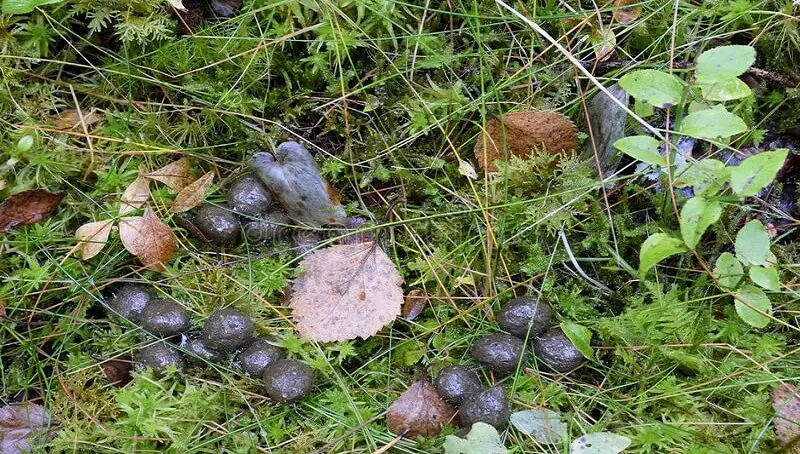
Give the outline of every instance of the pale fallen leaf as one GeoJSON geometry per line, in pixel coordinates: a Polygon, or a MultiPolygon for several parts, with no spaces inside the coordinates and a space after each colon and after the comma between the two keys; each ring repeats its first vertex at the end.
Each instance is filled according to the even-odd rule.
{"type": "Polygon", "coordinates": [[[491,172],[498,171],[494,162],[498,160],[503,161],[512,155],[522,158],[529,158],[532,154],[543,153],[555,155],[572,152],[577,146],[577,130],[574,124],[566,117],[556,112],[546,111],[526,111],[507,114],[501,117],[493,118],[486,123],[483,135],[479,138],[474,150],[479,166],[491,172]]]}
{"type": "Polygon", "coordinates": [[[413,289],[405,296],[402,311],[403,317],[410,322],[420,315],[427,305],[428,299],[428,295],[424,289],[413,289]]]}
{"type": "Polygon", "coordinates": [[[445,454],[504,454],[508,453],[496,428],[483,422],[475,422],[464,439],[454,435],[447,435],[443,446],[445,454]]]}
{"type": "MultiPolygon", "coordinates": [[[[80,112],[76,109],[72,109],[61,112],[54,122],[54,128],[62,130],[72,130],[79,126],[82,126],[80,112]]],[[[93,109],[87,112],[83,112],[83,123],[87,128],[103,120],[103,116],[97,109],[93,109]]]]}
{"type": "Polygon", "coordinates": [[[167,0],[170,5],[175,8],[179,10],[184,11],[186,10],[185,6],[182,4],[182,0],[167,0]]]}
{"type": "MultiPolygon", "coordinates": [[[[786,384],[781,384],[772,390],[773,405],[776,415],[773,421],[776,438],[782,444],[786,444],[790,442],[800,435],[800,396],[800,387],[786,384]]],[[[797,452],[796,450],[790,452],[797,452]]]]}
{"type": "Polygon", "coordinates": [[[125,215],[141,207],[146,203],[150,196],[149,184],[150,180],[140,174],[137,177],[126,189],[123,193],[121,200],[122,201],[119,212],[119,215],[125,215]]]}
{"type": "Polygon", "coordinates": [[[76,256],[84,260],[88,260],[97,255],[105,246],[111,230],[113,222],[112,220],[105,220],[84,224],[77,229],[75,234],[76,238],[79,242],[75,249],[76,256]]]}
{"type": "Polygon", "coordinates": [[[458,169],[460,174],[474,180],[477,179],[478,176],[473,166],[468,162],[460,159],[458,169]]]}
{"type": "Polygon", "coordinates": [[[28,403],[10,405],[0,408],[0,454],[19,454],[32,452],[37,445],[47,441],[55,436],[55,432],[50,429],[59,424],[58,420],[51,419],[46,409],[40,405],[28,403]]]}
{"type": "Polygon", "coordinates": [[[638,5],[636,6],[630,6],[641,2],[641,0],[615,0],[614,4],[615,8],[613,14],[613,18],[621,24],[630,24],[640,17],[642,13],[642,7],[638,5]]]}
{"type": "Polygon", "coordinates": [[[432,384],[425,379],[420,379],[414,383],[397,399],[391,404],[387,412],[386,419],[387,428],[393,433],[407,438],[414,439],[421,435],[427,437],[434,436],[441,432],[442,427],[450,423],[456,412],[455,408],[445,402],[432,384]]]}
{"type": "Polygon", "coordinates": [[[580,437],[572,441],[570,445],[570,454],[616,454],[622,452],[631,444],[631,440],[627,437],[608,432],[595,432],[580,437]]]}
{"type": "Polygon", "coordinates": [[[188,158],[181,158],[145,175],[146,177],[160,182],[166,185],[175,191],[179,192],[193,182],[191,171],[191,163],[188,158]]]}
{"type": "Polygon", "coordinates": [[[536,408],[529,410],[525,410],[513,413],[510,417],[511,423],[520,431],[530,436],[537,442],[543,444],[561,444],[563,440],[567,437],[567,426],[560,419],[562,414],[546,408],[536,408]]]}
{"type": "Polygon", "coordinates": [[[299,265],[305,271],[292,282],[292,293],[289,305],[299,333],[312,340],[323,342],[341,341],[358,337],[366,339],[399,316],[403,302],[402,278],[392,262],[382,249],[372,242],[350,245],[337,245],[315,251],[302,260],[299,265]]]}
{"type": "Polygon", "coordinates": [[[57,207],[65,194],[63,193],[51,193],[41,189],[37,189],[20,192],[9,197],[0,204],[0,233],[4,233],[19,225],[26,225],[38,222],[50,216],[57,207]]]}
{"type": "Polygon", "coordinates": [[[181,190],[177,195],[170,209],[171,212],[176,213],[187,211],[201,204],[208,190],[211,186],[213,182],[214,176],[213,172],[208,172],[181,190]]]}
{"type": "Polygon", "coordinates": [[[601,62],[607,60],[613,53],[616,48],[617,43],[615,34],[610,27],[604,27],[604,28],[593,31],[590,37],[590,41],[594,50],[596,61],[601,62]]]}
{"type": "Polygon", "coordinates": [[[171,229],[163,223],[149,208],[142,217],[128,217],[120,219],[120,237],[125,248],[139,259],[144,266],[158,272],[162,272],[166,270],[165,264],[171,257],[176,249],[177,239],[171,229]]]}

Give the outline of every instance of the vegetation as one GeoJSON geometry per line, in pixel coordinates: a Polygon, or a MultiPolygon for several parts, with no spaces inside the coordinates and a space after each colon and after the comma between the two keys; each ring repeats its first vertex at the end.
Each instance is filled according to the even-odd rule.
{"type": "MultiPolygon", "coordinates": [[[[177,14],[172,0],[69,0],[47,2],[25,14],[0,14],[0,199],[34,187],[66,194],[55,213],[42,222],[0,234],[0,402],[38,401],[62,422],[55,438],[39,449],[49,452],[373,452],[396,440],[383,421],[388,406],[422,373],[434,374],[447,364],[472,364],[468,349],[475,339],[499,330],[493,318],[501,304],[518,295],[541,295],[569,326],[589,328],[595,357],[572,375],[554,374],[531,367],[502,377],[482,371],[481,382],[505,386],[515,411],[543,406],[561,413],[569,434],[562,445],[541,446],[511,427],[502,441],[513,452],[567,452],[569,441],[587,432],[609,431],[632,439],[628,452],[776,452],[771,391],[779,384],[800,379],[798,282],[794,179],[777,180],[768,195],[727,177],[692,194],[704,172],[684,184],[674,179],[675,150],[668,161],[647,143],[627,154],[660,167],[639,166],[626,155],[611,186],[597,180],[594,160],[550,155],[511,159],[498,174],[471,173],[475,145],[487,120],[507,112],[536,109],[559,111],[577,123],[582,143],[588,140],[585,107],[600,85],[608,86],[638,70],[653,70],[678,80],[681,99],[649,106],[629,87],[637,116],[628,118],[627,137],[649,136],[675,147],[682,132],[702,141],[700,163],[772,149],[771,143],[800,126],[800,8],[790,0],[615,2],[642,8],[638,17],[621,24],[614,2],[537,0],[504,4],[498,1],[248,0],[230,18],[177,14]],[[196,177],[212,171],[216,178],[206,200],[221,204],[229,184],[244,173],[251,155],[289,139],[306,143],[332,186],[339,190],[348,215],[365,217],[404,279],[404,289],[424,289],[429,298],[425,311],[413,321],[399,319],[370,339],[328,344],[310,343],[295,334],[281,294],[301,259],[284,243],[215,249],[194,239],[169,209],[175,193],[154,184],[149,206],[178,236],[178,250],[163,274],[145,269],[124,249],[116,227],[102,253],[85,262],[74,255],[76,229],[85,223],[117,218],[122,192],[136,179],[139,166],[154,170],[180,157],[190,157],[196,177]],[[130,323],[107,317],[102,304],[112,286],[121,282],[144,282],[182,302],[198,322],[220,307],[233,307],[253,318],[259,331],[273,333],[290,355],[316,369],[317,381],[311,397],[292,405],[270,404],[258,380],[247,377],[227,362],[193,374],[138,372],[123,388],[112,385],[104,372],[112,359],[126,359],[148,339],[130,323]],[[752,46],[756,72],[745,73],[735,99],[719,101],[745,128],[704,138],[680,128],[710,93],[694,78],[699,54],[724,45],[752,46]],[[700,196],[715,214],[687,227],[685,210],[700,196]],[[639,262],[657,238],[676,241],[644,270],[639,262]],[[744,244],[769,238],[766,252],[736,249],[741,232],[744,244]],[[560,49],[507,8],[514,8],[559,42],[560,49]],[[610,57],[597,50],[608,43],[608,29],[616,39],[610,57]],[[730,276],[746,273],[751,281],[741,284],[730,276]]],[[[441,453],[450,426],[436,437],[397,441],[392,452],[441,453]]],[[[199,12],[199,1],[182,1],[199,12]]]]}

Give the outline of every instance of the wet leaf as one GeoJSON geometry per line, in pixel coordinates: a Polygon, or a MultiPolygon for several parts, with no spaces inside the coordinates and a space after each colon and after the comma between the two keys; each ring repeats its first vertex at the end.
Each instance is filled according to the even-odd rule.
{"type": "Polygon", "coordinates": [[[627,437],[607,432],[598,432],[585,435],[574,440],[570,446],[570,454],[616,454],[623,451],[631,444],[631,440],[627,437]]]}
{"type": "Polygon", "coordinates": [[[178,213],[190,210],[201,204],[207,192],[213,183],[214,176],[213,172],[208,172],[181,190],[176,197],[170,209],[171,212],[178,213]]]}
{"type": "Polygon", "coordinates": [[[511,423],[520,431],[530,436],[537,442],[543,444],[560,444],[567,436],[567,426],[560,419],[562,414],[546,408],[535,408],[537,409],[526,410],[513,413],[510,417],[511,423]]]}
{"type": "Polygon", "coordinates": [[[140,172],[136,179],[129,185],[123,193],[121,200],[122,201],[119,212],[119,215],[125,215],[140,208],[149,200],[150,195],[149,185],[150,181],[147,177],[142,176],[140,172]]]}
{"type": "Polygon", "coordinates": [[[767,290],[774,291],[780,291],[780,282],[777,269],[773,267],[752,266],[749,270],[749,277],[755,284],[767,290]]]}
{"type": "Polygon", "coordinates": [[[747,126],[741,118],[734,114],[727,111],[723,108],[711,108],[692,113],[685,117],[683,122],[680,128],[680,132],[686,135],[700,139],[721,140],[747,131],[747,126]]]}
{"type": "Polygon", "coordinates": [[[448,435],[445,440],[444,445],[444,450],[445,454],[507,454],[508,450],[504,446],[497,430],[491,425],[481,422],[477,422],[472,425],[471,430],[464,439],[454,435],[448,435]]]}
{"type": "Polygon", "coordinates": [[[193,179],[191,172],[191,163],[188,158],[181,158],[145,175],[146,177],[160,182],[166,185],[175,191],[179,192],[187,186],[192,183],[193,179]]]}
{"type": "Polygon", "coordinates": [[[81,226],[77,229],[75,234],[78,244],[75,249],[76,256],[84,260],[88,260],[97,255],[105,246],[113,224],[112,220],[101,221],[88,223],[81,226]]]}
{"type": "Polygon", "coordinates": [[[131,381],[131,376],[130,374],[132,363],[130,359],[110,359],[99,364],[104,375],[113,386],[122,387],[131,381]]]}
{"type": "Polygon", "coordinates": [[[748,222],[737,234],[735,241],[735,248],[736,256],[744,265],[756,265],[767,266],[771,265],[770,237],[761,221],[755,219],[748,222]]]}
{"type": "Polygon", "coordinates": [[[621,24],[629,24],[637,20],[642,14],[642,6],[628,6],[641,3],[641,0],[615,0],[614,4],[615,8],[613,14],[613,18],[621,24]]]}
{"type": "Polygon", "coordinates": [[[442,399],[433,385],[425,379],[420,379],[414,383],[397,399],[389,407],[386,417],[387,428],[393,433],[412,439],[422,436],[429,437],[437,435],[445,425],[449,424],[455,414],[456,410],[442,399]]]}
{"type": "Polygon", "coordinates": [[[613,53],[616,48],[617,43],[615,34],[610,27],[605,27],[605,28],[593,31],[589,38],[589,40],[595,53],[596,61],[601,62],[607,60],[613,53]]]}
{"type": "Polygon", "coordinates": [[[756,51],[752,46],[738,45],[727,45],[718,47],[702,52],[698,58],[696,70],[696,77],[699,82],[705,83],[728,80],[735,78],[741,75],[755,62],[756,56],[756,51]]]}
{"type": "Polygon", "coordinates": [[[728,252],[724,252],[717,258],[714,273],[720,284],[725,287],[732,289],[738,286],[744,274],[743,268],[741,264],[734,255],[728,252]]]}
{"type": "Polygon", "coordinates": [[[11,405],[0,408],[0,454],[17,454],[28,453],[34,450],[35,446],[47,441],[55,436],[55,432],[49,429],[53,426],[60,423],[56,420],[51,419],[45,408],[39,405],[30,403],[11,405]]]}
{"type": "Polygon", "coordinates": [[[619,84],[632,96],[638,101],[655,107],[664,108],[669,108],[679,103],[681,99],[684,89],[683,82],[675,76],[664,72],[650,69],[632,71],[628,73],[619,80],[619,84]]]}
{"type": "Polygon", "coordinates": [[[81,115],[77,109],[72,109],[61,112],[54,122],[54,126],[56,129],[67,130],[71,130],[84,125],[88,128],[93,125],[103,120],[103,115],[95,109],[83,113],[83,123],[81,120],[81,115]]]}
{"type": "Polygon", "coordinates": [[[412,289],[405,297],[402,310],[403,318],[409,321],[411,321],[418,317],[426,307],[428,300],[428,296],[424,289],[412,289]]]}
{"type": "Polygon", "coordinates": [[[741,197],[748,197],[757,195],[764,187],[773,182],[777,174],[783,166],[788,155],[788,149],[778,149],[776,150],[763,152],[747,158],[731,170],[731,188],[735,193],[741,197]]]}
{"type": "Polygon", "coordinates": [[[522,158],[527,158],[534,154],[562,154],[572,152],[577,146],[577,131],[575,125],[566,117],[556,112],[544,111],[528,111],[508,114],[498,118],[493,118],[486,123],[483,135],[479,138],[474,150],[479,166],[491,172],[498,171],[494,161],[505,161],[507,157],[513,155],[522,158]]]}
{"type": "Polygon", "coordinates": [[[368,242],[350,245],[337,245],[315,251],[300,262],[300,268],[305,271],[291,283],[293,291],[289,305],[298,331],[307,338],[321,342],[341,341],[358,337],[365,339],[373,335],[399,315],[403,304],[402,279],[395,266],[382,249],[373,242],[368,242]]]}
{"type": "Polygon", "coordinates": [[[150,210],[146,210],[143,216],[122,218],[120,222],[120,237],[125,248],[139,259],[144,266],[158,272],[162,272],[166,270],[165,266],[175,251],[177,243],[177,238],[169,227],[162,223],[160,219],[150,210]]]}
{"type": "Polygon", "coordinates": [[[772,304],[767,295],[760,288],[750,285],[745,285],[736,292],[735,297],[735,309],[740,318],[748,324],[756,328],[763,328],[767,326],[771,320],[769,316],[772,311],[772,304]]]}
{"type": "Polygon", "coordinates": [[[793,440],[800,435],[800,389],[797,385],[793,386],[786,384],[781,384],[772,390],[773,408],[776,414],[773,420],[776,437],[781,444],[786,444],[793,440]]]}
{"type": "Polygon", "coordinates": [[[33,224],[42,220],[50,216],[64,196],[64,193],[52,193],[39,189],[35,189],[21,192],[13,195],[0,204],[0,232],[5,233],[16,226],[33,224]]]}
{"type": "Polygon", "coordinates": [[[664,233],[654,233],[642,243],[640,253],[640,263],[639,272],[642,277],[655,265],[666,258],[679,253],[687,251],[683,241],[664,233]]]}

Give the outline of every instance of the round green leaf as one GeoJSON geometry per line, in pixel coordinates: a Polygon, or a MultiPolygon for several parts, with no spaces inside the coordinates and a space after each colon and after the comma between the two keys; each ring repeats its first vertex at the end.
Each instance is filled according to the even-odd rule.
{"type": "Polygon", "coordinates": [[[745,265],[769,265],[771,256],[770,247],[770,238],[762,223],[758,220],[750,220],[737,234],[735,244],[735,250],[737,258],[745,265]]]}
{"type": "Polygon", "coordinates": [[[720,285],[730,289],[735,288],[741,280],[744,274],[743,267],[733,254],[726,252],[720,255],[717,260],[715,266],[714,273],[720,285]]]}
{"type": "Polygon", "coordinates": [[[646,69],[631,72],[622,77],[619,82],[620,86],[638,101],[662,108],[669,108],[679,103],[683,93],[683,82],[678,78],[670,74],[655,70],[646,69]]]}
{"type": "Polygon", "coordinates": [[[771,314],[772,308],[771,302],[765,293],[760,289],[751,285],[747,285],[735,293],[735,308],[737,313],[743,321],[752,326],[758,328],[766,327],[770,323],[770,318],[766,314],[771,314]]]}
{"type": "Polygon", "coordinates": [[[706,139],[717,140],[730,137],[747,131],[747,126],[741,118],[721,108],[712,108],[694,112],[685,117],[680,127],[680,132],[686,135],[700,139],[706,139]]]}
{"type": "Polygon", "coordinates": [[[674,181],[675,187],[682,187],[691,186],[695,195],[702,196],[712,196],[717,194],[730,177],[730,168],[720,161],[712,158],[706,158],[696,161],[687,163],[685,166],[678,169],[678,174],[674,181]]]}
{"type": "Polygon", "coordinates": [[[668,257],[683,252],[687,251],[686,247],[683,241],[664,233],[656,233],[647,238],[642,244],[640,252],[640,260],[639,275],[644,276],[655,264],[668,257]]]}
{"type": "Polygon", "coordinates": [[[475,422],[464,439],[454,435],[447,435],[443,446],[445,454],[505,454],[508,452],[503,444],[499,434],[495,428],[490,425],[483,422],[475,422]]]}
{"type": "Polygon", "coordinates": [[[510,421],[517,430],[530,436],[537,442],[541,444],[560,444],[567,436],[567,426],[560,420],[561,416],[558,412],[545,408],[536,408],[534,409],[521,411],[511,414],[510,421]]]}
{"type": "Polygon", "coordinates": [[[765,289],[773,291],[779,291],[780,285],[778,271],[773,267],[752,266],[749,270],[750,279],[757,285],[765,289]]]}
{"type": "Polygon", "coordinates": [[[44,5],[59,3],[63,2],[65,0],[2,0],[2,7],[0,10],[5,14],[25,14],[33,11],[36,7],[44,5]]]}
{"type": "Polygon", "coordinates": [[[650,164],[666,166],[666,159],[658,151],[659,142],[651,137],[647,136],[630,136],[618,140],[614,143],[614,147],[637,160],[650,164]]]}
{"type": "Polygon", "coordinates": [[[788,154],[788,149],[779,149],[772,151],[759,153],[746,159],[737,166],[731,169],[731,187],[734,192],[741,197],[751,197],[757,195],[762,189],[773,181],[777,173],[783,165],[788,154]]]}
{"type": "Polygon", "coordinates": [[[702,197],[693,197],[686,202],[680,213],[680,228],[683,239],[685,243],[690,249],[694,249],[707,228],[716,222],[722,214],[723,208],[720,202],[713,200],[708,200],[702,197]]]}
{"type": "Polygon", "coordinates": [[[717,81],[705,84],[700,84],[704,99],[711,101],[721,101],[721,102],[739,99],[749,96],[752,92],[749,86],[738,78],[733,79],[717,81]]]}
{"type": "Polygon", "coordinates": [[[590,344],[592,334],[589,329],[581,325],[571,322],[561,322],[560,327],[564,333],[571,342],[581,353],[585,357],[590,360],[594,360],[594,352],[590,344]]]}
{"type": "Polygon", "coordinates": [[[34,137],[30,135],[25,135],[18,140],[16,147],[17,151],[24,153],[30,150],[34,144],[34,137]]]}
{"type": "Polygon", "coordinates": [[[698,57],[696,72],[698,82],[706,82],[723,80],[735,78],[742,74],[755,62],[756,52],[753,47],[741,45],[730,45],[717,47],[704,52],[698,57]]]}

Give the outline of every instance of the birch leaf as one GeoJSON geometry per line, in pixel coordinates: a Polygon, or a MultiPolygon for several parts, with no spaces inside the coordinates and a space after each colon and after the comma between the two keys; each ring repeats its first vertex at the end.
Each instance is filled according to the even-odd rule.
{"type": "Polygon", "coordinates": [[[167,226],[150,210],[146,210],[142,217],[128,217],[120,219],[120,236],[125,249],[136,256],[145,267],[158,272],[166,271],[166,264],[172,256],[176,248],[177,239],[171,229],[167,226]]]}
{"type": "Polygon", "coordinates": [[[78,257],[84,260],[88,260],[100,253],[106,244],[113,224],[113,220],[105,220],[103,221],[93,222],[82,225],[76,231],[75,236],[79,243],[76,247],[75,252],[78,257]]]}
{"type": "Polygon", "coordinates": [[[142,175],[141,171],[136,179],[127,187],[122,196],[122,203],[119,211],[119,215],[125,215],[140,208],[146,203],[150,196],[149,184],[150,180],[142,175]]]}
{"type": "Polygon", "coordinates": [[[145,175],[146,177],[164,184],[176,191],[179,192],[192,183],[191,164],[188,158],[181,158],[145,175]]]}
{"type": "Polygon", "coordinates": [[[179,192],[170,209],[171,212],[178,213],[190,210],[201,204],[206,194],[213,182],[214,176],[213,172],[209,172],[185,187],[179,192]]]}

